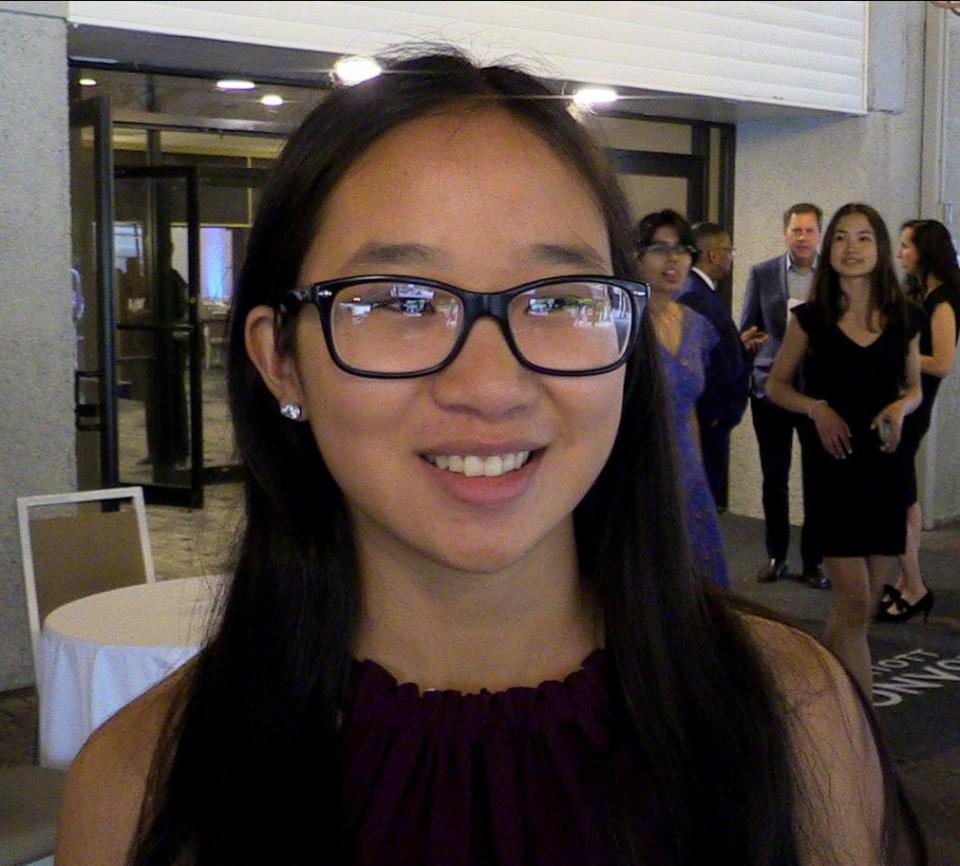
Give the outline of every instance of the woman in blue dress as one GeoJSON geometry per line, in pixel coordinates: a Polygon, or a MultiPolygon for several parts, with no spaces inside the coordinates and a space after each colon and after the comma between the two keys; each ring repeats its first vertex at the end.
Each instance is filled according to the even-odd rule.
{"type": "Polygon", "coordinates": [[[660,346],[660,356],[672,407],[671,420],[682,488],[685,494],[687,526],[695,569],[700,576],[723,588],[729,588],[730,582],[715,504],[703,466],[695,404],[703,391],[708,357],[719,338],[709,320],[673,299],[684,285],[698,253],[690,226],[684,218],[671,209],[648,214],[638,224],[635,235],[642,277],[651,287],[649,312],[660,346]]]}

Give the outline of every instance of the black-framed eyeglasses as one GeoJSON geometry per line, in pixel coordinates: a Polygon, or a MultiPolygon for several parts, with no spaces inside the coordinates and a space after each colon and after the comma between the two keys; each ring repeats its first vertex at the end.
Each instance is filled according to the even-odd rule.
{"type": "Polygon", "coordinates": [[[643,248],[643,253],[651,253],[664,255],[668,255],[672,254],[693,256],[697,251],[696,247],[685,244],[671,244],[663,242],[654,242],[643,248]]]}
{"type": "Polygon", "coordinates": [[[375,378],[410,378],[438,372],[454,360],[464,344],[474,323],[484,315],[497,319],[510,350],[523,366],[540,373],[561,376],[584,376],[604,373],[622,366],[635,343],[649,291],[646,284],[609,276],[577,275],[543,279],[491,293],[469,291],[449,284],[424,278],[390,275],[367,275],[328,280],[288,291],[283,297],[280,311],[294,313],[306,302],[316,306],[327,345],[335,364],[350,374],[375,378]]]}

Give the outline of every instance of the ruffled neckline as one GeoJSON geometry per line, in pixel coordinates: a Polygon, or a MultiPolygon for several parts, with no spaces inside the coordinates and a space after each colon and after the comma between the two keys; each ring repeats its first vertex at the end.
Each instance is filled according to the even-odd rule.
{"type": "Polygon", "coordinates": [[[414,723],[435,730],[442,728],[451,733],[467,734],[478,726],[487,728],[492,724],[498,727],[526,729],[575,719],[588,729],[596,731],[598,725],[605,730],[608,705],[606,690],[606,667],[604,650],[596,649],[582,662],[580,667],[561,679],[548,679],[535,686],[516,686],[497,691],[482,689],[476,692],[464,692],[453,689],[424,689],[415,683],[400,681],[374,660],[355,661],[353,667],[349,720],[355,723],[392,720],[391,728],[414,723]]]}
{"type": "Polygon", "coordinates": [[[413,689],[421,698],[439,693],[466,699],[483,695],[497,696],[517,692],[523,693],[548,689],[556,685],[569,687],[572,681],[599,671],[604,663],[604,650],[598,648],[590,653],[583,661],[579,667],[561,679],[548,679],[535,686],[514,686],[495,691],[484,688],[473,692],[464,692],[454,689],[421,688],[418,684],[406,681],[402,683],[392,674],[373,659],[355,660],[353,664],[353,676],[355,684],[368,682],[371,686],[393,691],[413,689]]]}
{"type": "Polygon", "coordinates": [[[472,866],[494,862],[504,866],[596,866],[610,861],[595,830],[612,730],[603,650],[595,650],[575,670],[562,679],[492,691],[423,690],[415,683],[402,683],[374,660],[354,662],[348,706],[341,730],[345,838],[351,840],[352,862],[366,866],[472,866]]]}

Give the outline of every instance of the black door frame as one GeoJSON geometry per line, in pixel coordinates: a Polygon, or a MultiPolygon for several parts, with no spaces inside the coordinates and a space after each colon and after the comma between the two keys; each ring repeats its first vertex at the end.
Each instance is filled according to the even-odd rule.
{"type": "Polygon", "coordinates": [[[93,369],[79,369],[75,371],[74,390],[76,429],[82,432],[95,432],[99,434],[100,485],[105,488],[119,486],[119,470],[115,343],[114,210],[112,123],[110,103],[106,97],[98,96],[70,104],[69,121],[71,127],[91,127],[93,132],[95,237],[97,318],[97,367],[93,369]],[[97,403],[92,405],[85,402],[83,385],[88,381],[96,381],[97,403]]]}
{"type": "MultiPolygon", "coordinates": [[[[192,166],[165,166],[114,167],[113,177],[117,180],[184,180],[186,192],[187,255],[187,324],[126,325],[117,323],[115,314],[113,322],[117,330],[146,330],[158,335],[161,330],[172,336],[177,333],[186,334],[188,349],[188,365],[189,451],[190,455],[189,484],[185,486],[155,483],[142,483],[145,499],[151,503],[187,506],[193,508],[203,508],[203,435],[201,338],[199,316],[200,235],[198,181],[196,168],[192,166]]],[[[157,261],[157,238],[155,230],[148,233],[147,261],[157,261]]],[[[156,208],[156,199],[152,198],[151,208],[156,208]]],[[[147,216],[156,222],[155,216],[147,216]]]]}

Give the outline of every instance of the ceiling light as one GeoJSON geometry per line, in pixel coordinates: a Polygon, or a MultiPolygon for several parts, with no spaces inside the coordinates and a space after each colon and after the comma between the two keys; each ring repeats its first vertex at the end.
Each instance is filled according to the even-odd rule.
{"type": "Polygon", "coordinates": [[[236,91],[251,90],[257,87],[253,81],[238,79],[223,79],[216,82],[216,85],[218,89],[229,91],[238,90],[236,91]]]}
{"type": "Polygon", "coordinates": [[[333,72],[339,83],[346,85],[357,84],[381,74],[382,68],[374,59],[360,56],[341,58],[334,64],[333,72]]]}
{"type": "Polygon", "coordinates": [[[76,55],[70,54],[69,59],[74,62],[82,65],[99,64],[109,64],[111,65],[119,63],[118,59],[110,58],[76,55]]]}
{"type": "Polygon", "coordinates": [[[577,90],[573,97],[573,102],[578,106],[584,108],[592,108],[599,105],[603,105],[613,103],[619,98],[617,93],[613,89],[601,87],[585,87],[577,90]]]}
{"type": "Polygon", "coordinates": [[[278,107],[284,105],[284,99],[277,94],[266,94],[260,99],[260,103],[269,107],[278,107]]]}
{"type": "Polygon", "coordinates": [[[98,83],[96,79],[91,78],[87,77],[79,78],[78,85],[85,87],[89,87],[96,86],[98,83]]]}

